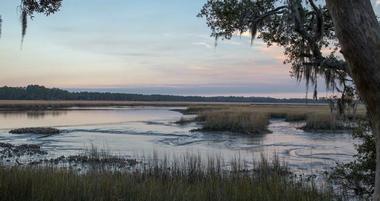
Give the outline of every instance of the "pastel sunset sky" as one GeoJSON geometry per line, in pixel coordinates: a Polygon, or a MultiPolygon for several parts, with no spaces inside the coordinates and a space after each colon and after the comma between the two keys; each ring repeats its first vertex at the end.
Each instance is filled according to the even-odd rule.
{"type": "MultiPolygon", "coordinates": [[[[64,0],[61,11],[49,17],[38,15],[29,23],[25,40],[22,49],[20,47],[21,29],[18,10],[19,0],[0,0],[0,13],[3,19],[2,34],[0,41],[0,85],[23,86],[30,84],[38,84],[50,87],[73,88],[125,90],[125,92],[194,95],[242,95],[284,97],[305,97],[305,88],[303,83],[298,83],[289,76],[289,66],[283,64],[282,48],[276,47],[267,48],[259,39],[251,46],[249,36],[237,36],[229,41],[219,41],[218,46],[214,48],[214,39],[209,37],[210,31],[204,19],[196,18],[197,14],[206,0],[64,0]]],[[[376,10],[380,10],[380,1],[372,1],[376,10]]]]}

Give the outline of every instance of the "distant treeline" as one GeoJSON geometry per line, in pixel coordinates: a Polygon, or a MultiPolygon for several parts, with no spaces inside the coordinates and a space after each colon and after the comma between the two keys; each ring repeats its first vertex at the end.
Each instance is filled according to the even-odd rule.
{"type": "MultiPolygon", "coordinates": [[[[26,87],[9,87],[5,86],[0,88],[0,99],[3,100],[87,100],[132,101],[175,101],[198,102],[245,102],[268,103],[307,103],[305,99],[296,98],[284,99],[279,99],[268,97],[258,97],[218,96],[214,97],[192,96],[163,95],[147,95],[137,94],[115,93],[86,92],[69,92],[69,91],[56,88],[47,88],[43,86],[35,85],[30,85],[26,87]]],[[[307,100],[310,103],[322,103],[327,102],[323,99],[319,100],[307,100]]]]}

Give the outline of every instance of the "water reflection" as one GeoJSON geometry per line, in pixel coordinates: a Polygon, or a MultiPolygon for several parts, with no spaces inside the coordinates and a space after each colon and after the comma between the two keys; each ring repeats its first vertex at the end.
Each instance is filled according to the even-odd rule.
{"type": "Polygon", "coordinates": [[[1,115],[3,119],[10,118],[25,118],[23,117],[34,119],[42,119],[46,116],[50,116],[55,117],[62,115],[66,115],[67,113],[67,111],[63,110],[55,110],[53,111],[4,111],[0,112],[0,116],[1,115]]]}
{"type": "MultiPolygon", "coordinates": [[[[162,113],[170,112],[171,108],[139,107],[111,107],[109,108],[72,108],[68,110],[60,110],[28,112],[14,111],[16,112],[0,112],[0,129],[10,129],[24,127],[46,126],[59,127],[63,127],[85,125],[112,124],[133,121],[147,121],[166,120],[161,118],[166,116],[162,113]]],[[[170,113],[175,113],[177,117],[179,115],[174,112],[170,113]]]]}
{"type": "Polygon", "coordinates": [[[32,112],[27,112],[27,114],[26,114],[28,118],[37,119],[41,119],[45,117],[45,116],[49,116],[56,117],[63,115],[67,115],[67,111],[30,111],[32,112]]]}

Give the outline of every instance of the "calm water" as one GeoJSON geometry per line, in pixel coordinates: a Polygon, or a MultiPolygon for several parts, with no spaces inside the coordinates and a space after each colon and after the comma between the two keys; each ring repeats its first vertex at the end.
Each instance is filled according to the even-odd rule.
{"type": "Polygon", "coordinates": [[[153,153],[159,157],[168,156],[179,156],[183,154],[193,153],[208,156],[218,156],[223,158],[227,161],[237,157],[249,161],[253,159],[259,159],[263,155],[270,158],[276,153],[294,170],[307,174],[320,172],[327,170],[338,162],[345,162],[351,160],[354,153],[354,141],[349,133],[310,133],[297,129],[297,124],[284,122],[283,120],[272,120],[269,128],[273,133],[251,137],[240,135],[233,135],[226,133],[214,133],[190,132],[190,130],[200,127],[195,124],[180,126],[173,123],[181,118],[182,114],[166,107],[109,107],[107,108],[74,108],[67,110],[63,110],[40,112],[0,112],[0,142],[8,142],[14,144],[21,144],[28,143],[41,145],[43,149],[48,151],[50,157],[75,154],[89,148],[92,144],[100,148],[106,149],[116,154],[128,155],[132,157],[150,157],[153,153]],[[35,126],[48,126],[55,127],[65,130],[63,134],[48,137],[33,135],[14,135],[8,134],[10,129],[24,127],[33,127],[35,126]]]}

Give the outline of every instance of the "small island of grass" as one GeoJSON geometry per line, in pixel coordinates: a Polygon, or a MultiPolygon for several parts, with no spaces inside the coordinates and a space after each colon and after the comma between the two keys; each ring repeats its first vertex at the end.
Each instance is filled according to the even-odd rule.
{"type": "Polygon", "coordinates": [[[48,135],[59,134],[61,131],[58,129],[50,127],[30,127],[28,128],[22,128],[14,129],[10,131],[9,132],[9,133],[14,134],[37,134],[48,135]]]}
{"type": "Polygon", "coordinates": [[[268,127],[270,119],[283,119],[287,122],[297,122],[305,124],[300,129],[308,132],[335,131],[333,132],[351,130],[356,127],[355,119],[366,119],[366,111],[364,107],[359,107],[356,115],[349,112],[347,112],[344,117],[336,113],[332,113],[328,105],[275,105],[271,104],[265,105],[238,105],[229,104],[224,105],[199,105],[189,106],[186,110],[180,111],[186,115],[191,114],[197,116],[194,118],[182,118],[175,123],[181,124],[185,124],[193,122],[198,122],[202,127],[193,131],[222,131],[252,135],[270,133],[268,127]]]}
{"type": "Polygon", "coordinates": [[[198,115],[195,120],[201,123],[202,125],[201,131],[226,131],[252,135],[268,133],[271,132],[266,128],[269,123],[269,116],[265,114],[240,111],[206,111],[208,112],[203,112],[198,115]]]}

